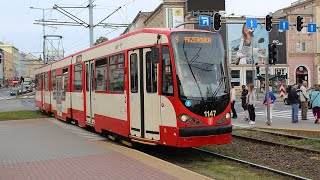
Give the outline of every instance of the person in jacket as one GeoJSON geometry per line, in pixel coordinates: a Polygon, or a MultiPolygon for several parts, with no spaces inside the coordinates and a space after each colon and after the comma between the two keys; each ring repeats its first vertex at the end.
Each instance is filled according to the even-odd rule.
{"type": "Polygon", "coordinates": [[[292,110],[292,123],[298,123],[298,115],[300,100],[300,98],[297,92],[298,88],[298,85],[296,84],[294,84],[293,87],[288,96],[289,101],[291,102],[292,110]]]}
{"type": "Polygon", "coordinates": [[[315,91],[312,92],[311,97],[311,102],[313,114],[315,118],[315,124],[320,124],[320,90],[319,85],[315,85],[314,88],[315,86],[315,91]]]}
{"type": "Polygon", "coordinates": [[[254,90],[254,86],[252,83],[248,85],[248,92],[247,99],[248,109],[250,120],[249,124],[254,125],[255,123],[255,116],[256,118],[255,111],[256,95],[254,90]]]}
{"type": "MultiPolygon", "coordinates": [[[[270,119],[272,123],[272,118],[274,103],[277,98],[276,97],[272,91],[272,87],[269,87],[269,96],[270,112],[270,119]]],[[[267,117],[267,102],[266,98],[267,98],[265,94],[264,98],[263,103],[265,107],[265,113],[267,117]]]]}
{"type": "Polygon", "coordinates": [[[300,88],[301,92],[298,94],[300,94],[301,110],[301,119],[304,120],[309,120],[307,119],[308,103],[309,99],[309,95],[307,91],[307,81],[303,81],[302,86],[300,88]]]}
{"type": "Polygon", "coordinates": [[[231,85],[231,103],[232,117],[233,119],[237,119],[237,114],[235,108],[234,109],[236,98],[236,92],[234,88],[234,85],[231,85]]]}
{"type": "Polygon", "coordinates": [[[247,98],[248,90],[247,90],[245,85],[242,85],[241,100],[242,98],[242,107],[244,110],[244,119],[245,121],[249,121],[250,120],[249,117],[248,109],[247,98]]]}

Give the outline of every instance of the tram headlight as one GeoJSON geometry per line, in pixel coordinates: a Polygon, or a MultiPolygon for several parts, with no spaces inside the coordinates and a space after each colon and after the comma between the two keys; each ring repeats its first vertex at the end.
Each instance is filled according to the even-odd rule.
{"type": "Polygon", "coordinates": [[[188,121],[190,117],[187,115],[183,114],[179,116],[179,119],[183,122],[184,122],[188,121]]]}
{"type": "Polygon", "coordinates": [[[226,119],[228,119],[232,116],[230,115],[232,114],[228,113],[225,115],[226,119]]]}

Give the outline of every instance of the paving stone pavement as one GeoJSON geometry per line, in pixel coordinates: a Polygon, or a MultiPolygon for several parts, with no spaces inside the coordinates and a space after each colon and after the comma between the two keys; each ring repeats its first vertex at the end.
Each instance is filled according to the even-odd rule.
{"type": "Polygon", "coordinates": [[[0,180],[15,179],[66,179],[70,180],[75,179],[155,179],[180,179],[180,175],[184,179],[208,179],[205,177],[179,167],[175,166],[152,157],[147,156],[142,153],[138,154],[131,149],[120,146],[114,145],[117,148],[107,148],[108,141],[95,133],[86,131],[81,128],[67,124],[58,120],[51,118],[45,119],[24,120],[14,121],[6,121],[0,122],[0,180]],[[170,173],[160,169],[166,166],[168,166],[166,171],[170,171],[170,173]],[[114,150],[119,147],[123,149],[120,151],[114,150]],[[142,162],[149,158],[148,163],[142,162]],[[122,152],[130,151],[126,154],[122,152]]]}
{"type": "Polygon", "coordinates": [[[21,121],[0,123],[0,140],[1,144],[0,157],[0,179],[91,179],[140,179],[144,178],[151,179],[160,179],[161,176],[167,179],[174,179],[173,177],[157,171],[136,161],[129,158],[125,157],[119,153],[101,147],[88,144],[88,140],[76,134],[58,126],[56,123],[51,123],[58,120],[43,120],[21,121]]]}

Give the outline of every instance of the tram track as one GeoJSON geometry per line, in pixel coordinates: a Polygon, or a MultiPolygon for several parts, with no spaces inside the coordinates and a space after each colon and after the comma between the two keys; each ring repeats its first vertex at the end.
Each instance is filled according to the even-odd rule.
{"type": "Polygon", "coordinates": [[[205,154],[206,154],[222,158],[233,161],[243,164],[249,165],[254,167],[262,169],[273,173],[288,177],[295,178],[293,179],[309,180],[309,178],[300,176],[298,175],[293,174],[283,171],[272,168],[265,166],[253,163],[243,160],[232,157],[225,155],[217,153],[202,149],[198,148],[192,148],[205,154]]]}
{"type": "Polygon", "coordinates": [[[280,146],[292,149],[296,149],[296,150],[309,152],[314,153],[320,154],[320,150],[311,149],[302,147],[295,146],[282,143],[275,142],[266,140],[258,139],[259,138],[248,137],[240,135],[234,135],[233,133],[232,137],[235,137],[240,139],[247,140],[254,142],[260,143],[263,144],[267,144],[276,146],[280,146]]]}
{"type": "Polygon", "coordinates": [[[320,138],[311,137],[296,135],[280,132],[268,131],[269,130],[255,129],[247,129],[245,130],[254,131],[266,133],[273,135],[274,135],[290,138],[294,139],[298,139],[313,140],[320,141],[320,138]]]}

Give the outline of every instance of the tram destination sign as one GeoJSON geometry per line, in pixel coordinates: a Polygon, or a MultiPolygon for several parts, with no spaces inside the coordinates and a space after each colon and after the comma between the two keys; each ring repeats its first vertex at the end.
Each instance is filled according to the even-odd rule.
{"type": "Polygon", "coordinates": [[[187,0],[187,11],[220,11],[225,10],[225,0],[187,0]]]}

